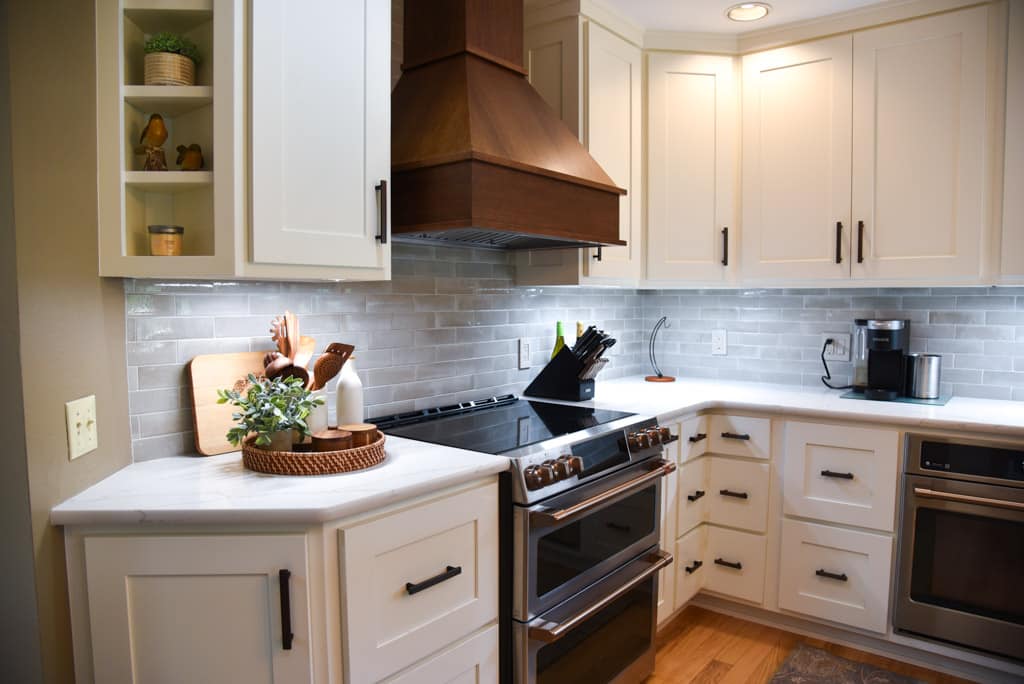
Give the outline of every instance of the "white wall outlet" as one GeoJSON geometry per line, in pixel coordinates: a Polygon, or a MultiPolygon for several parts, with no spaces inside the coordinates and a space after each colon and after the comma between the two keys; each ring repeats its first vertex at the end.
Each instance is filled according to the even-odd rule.
{"type": "Polygon", "coordinates": [[[727,330],[723,329],[712,330],[711,337],[711,351],[712,355],[727,355],[727,330]]]}
{"type": "Polygon", "coordinates": [[[529,342],[522,338],[518,338],[518,369],[529,369],[531,365],[530,361],[531,347],[529,342]]]}
{"type": "Polygon", "coordinates": [[[68,440],[69,459],[73,460],[98,448],[98,427],[96,417],[96,409],[95,396],[91,395],[65,403],[68,440]]]}
{"type": "Polygon", "coordinates": [[[832,339],[832,342],[825,347],[824,354],[825,361],[849,361],[851,357],[851,335],[847,333],[823,333],[821,342],[824,347],[826,340],[832,339]]]}

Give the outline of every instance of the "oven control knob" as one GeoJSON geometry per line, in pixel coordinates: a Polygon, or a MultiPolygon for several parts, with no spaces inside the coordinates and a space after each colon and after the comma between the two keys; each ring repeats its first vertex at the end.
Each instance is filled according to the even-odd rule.
{"type": "Polygon", "coordinates": [[[647,435],[652,446],[661,444],[661,434],[658,428],[650,428],[644,431],[647,435]]]}
{"type": "Polygon", "coordinates": [[[581,458],[570,454],[566,454],[559,457],[557,461],[565,470],[566,474],[565,477],[569,477],[581,474],[583,469],[583,463],[581,458]]]}
{"type": "Polygon", "coordinates": [[[545,483],[542,481],[538,466],[528,466],[523,472],[526,488],[531,491],[543,487],[545,483]]]}
{"type": "Polygon", "coordinates": [[[565,457],[561,457],[556,460],[546,460],[543,465],[551,467],[554,471],[556,480],[563,480],[571,477],[572,473],[567,462],[562,459],[565,457]]]}
{"type": "Polygon", "coordinates": [[[661,441],[663,444],[667,444],[673,441],[671,432],[668,427],[660,427],[658,429],[661,437],[661,441]]]}
{"type": "Polygon", "coordinates": [[[543,464],[537,467],[538,476],[542,486],[550,485],[558,480],[555,470],[551,465],[543,464]]]}
{"type": "Polygon", "coordinates": [[[628,442],[631,448],[639,450],[651,447],[649,435],[645,432],[635,432],[628,436],[628,442]]]}

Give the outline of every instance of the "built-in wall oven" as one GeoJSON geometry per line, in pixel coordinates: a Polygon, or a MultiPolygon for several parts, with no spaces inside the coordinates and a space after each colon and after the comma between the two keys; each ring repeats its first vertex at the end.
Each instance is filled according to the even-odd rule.
{"type": "Polygon", "coordinates": [[[897,593],[893,618],[897,630],[1024,661],[1024,445],[999,442],[908,434],[904,482],[897,593]]]}

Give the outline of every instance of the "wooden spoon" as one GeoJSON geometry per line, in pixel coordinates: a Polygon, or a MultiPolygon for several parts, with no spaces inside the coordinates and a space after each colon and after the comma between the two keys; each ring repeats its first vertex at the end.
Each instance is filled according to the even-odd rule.
{"type": "Polygon", "coordinates": [[[354,346],[340,343],[332,343],[318,359],[314,366],[314,377],[310,390],[316,391],[326,386],[329,381],[339,373],[342,367],[354,351],[354,346]]]}
{"type": "Polygon", "coordinates": [[[309,363],[315,351],[315,339],[307,336],[302,336],[300,339],[297,352],[293,359],[293,364],[304,368],[308,368],[309,363]]]}

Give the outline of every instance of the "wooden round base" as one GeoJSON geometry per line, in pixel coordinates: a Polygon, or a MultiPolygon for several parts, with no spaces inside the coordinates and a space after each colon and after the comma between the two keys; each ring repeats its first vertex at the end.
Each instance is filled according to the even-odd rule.
{"type": "Polygon", "coordinates": [[[646,376],[644,381],[651,382],[658,382],[662,383],[673,382],[677,379],[671,376],[655,376],[646,376]]]}

